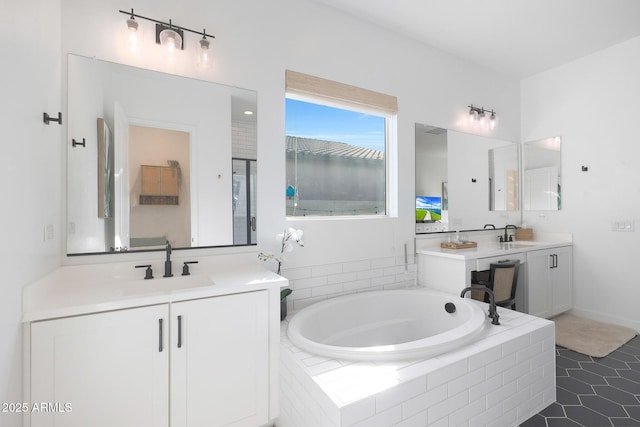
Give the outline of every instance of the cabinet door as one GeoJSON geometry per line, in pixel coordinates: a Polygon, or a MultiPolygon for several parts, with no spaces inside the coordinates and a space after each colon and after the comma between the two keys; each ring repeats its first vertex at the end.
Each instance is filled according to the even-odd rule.
{"type": "Polygon", "coordinates": [[[550,268],[552,293],[552,315],[560,314],[572,308],[572,247],[554,248],[555,262],[551,270],[550,268]]]}
{"type": "Polygon", "coordinates": [[[31,403],[71,404],[69,412],[31,412],[31,426],[98,427],[129,426],[134,427],[146,426],[151,427],[168,426],[168,343],[166,339],[168,332],[168,305],[147,307],[37,322],[31,324],[31,403]]]}
{"type": "Polygon", "coordinates": [[[161,172],[162,168],[158,166],[141,165],[141,194],[146,195],[161,195],[161,172]]]}
{"type": "Polygon", "coordinates": [[[551,252],[544,250],[532,251],[527,253],[527,292],[528,308],[527,313],[539,317],[547,317],[551,315],[552,299],[549,275],[551,265],[551,252]]]}
{"type": "Polygon", "coordinates": [[[253,427],[268,423],[268,381],[269,377],[268,360],[268,305],[267,290],[247,293],[175,303],[171,304],[171,426],[176,427],[216,426],[253,427]]]}

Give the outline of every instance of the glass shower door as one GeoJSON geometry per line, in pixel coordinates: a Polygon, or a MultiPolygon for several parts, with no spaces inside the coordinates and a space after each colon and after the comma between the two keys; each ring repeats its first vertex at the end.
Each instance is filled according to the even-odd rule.
{"type": "Polygon", "coordinates": [[[233,205],[234,245],[251,244],[256,244],[256,191],[257,161],[249,159],[233,158],[233,205]]]}

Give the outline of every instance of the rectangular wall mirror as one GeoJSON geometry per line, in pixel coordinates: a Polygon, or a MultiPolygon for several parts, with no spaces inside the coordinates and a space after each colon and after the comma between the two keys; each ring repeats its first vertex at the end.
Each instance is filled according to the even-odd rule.
{"type": "Polygon", "coordinates": [[[416,187],[416,233],[423,233],[481,229],[487,224],[492,224],[498,228],[511,224],[520,222],[519,155],[519,144],[509,141],[465,133],[417,123],[415,129],[416,187]]]}
{"type": "Polygon", "coordinates": [[[68,94],[67,201],[67,254],[74,255],[163,249],[167,239],[175,249],[255,244],[256,226],[257,96],[253,91],[73,55],[68,56],[68,94]]]}
{"type": "Polygon", "coordinates": [[[555,136],[534,141],[524,142],[523,147],[524,169],[523,184],[524,188],[523,197],[523,210],[528,211],[553,211],[561,209],[561,194],[562,190],[561,169],[561,137],[555,136]]]}

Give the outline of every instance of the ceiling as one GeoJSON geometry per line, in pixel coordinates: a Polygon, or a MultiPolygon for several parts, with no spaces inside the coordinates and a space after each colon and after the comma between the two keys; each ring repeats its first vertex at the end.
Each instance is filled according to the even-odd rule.
{"type": "Polygon", "coordinates": [[[640,35],[640,0],[398,0],[315,0],[385,28],[412,38],[443,51],[494,70],[504,75],[523,78],[557,66],[640,35]]]}

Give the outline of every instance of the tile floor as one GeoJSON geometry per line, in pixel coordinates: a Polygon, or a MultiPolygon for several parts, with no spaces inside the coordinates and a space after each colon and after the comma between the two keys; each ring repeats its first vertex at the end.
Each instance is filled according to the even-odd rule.
{"type": "Polygon", "coordinates": [[[640,427],[640,337],[638,335],[625,345],[603,358],[594,358],[560,347],[556,348],[557,401],[525,422],[519,427],[640,427]]]}

